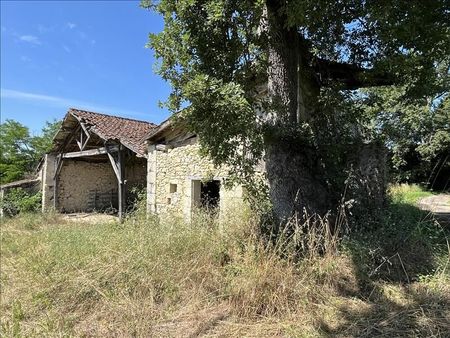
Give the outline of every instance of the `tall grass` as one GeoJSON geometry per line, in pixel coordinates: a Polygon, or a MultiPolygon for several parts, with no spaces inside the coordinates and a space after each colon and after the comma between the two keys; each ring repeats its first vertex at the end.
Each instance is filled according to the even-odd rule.
{"type": "MultiPolygon", "coordinates": [[[[385,253],[378,244],[386,239],[382,231],[364,234],[356,238],[343,237],[345,221],[332,224],[325,218],[312,217],[302,223],[292,220],[291,230],[278,237],[277,241],[269,243],[260,235],[258,221],[249,210],[240,207],[221,218],[197,213],[190,224],[176,217],[167,217],[162,221],[155,217],[148,219],[139,211],[123,224],[92,224],[65,222],[57,215],[24,215],[2,224],[1,270],[1,336],[79,336],[90,337],[123,336],[127,337],[248,336],[260,337],[341,335],[348,336],[391,336],[431,334],[444,336],[450,332],[448,325],[449,279],[439,258],[446,257],[440,246],[427,237],[423,241],[433,249],[426,253],[432,261],[432,268],[423,274],[415,273],[409,284],[392,278],[404,270],[400,266],[384,263],[376,274],[369,275],[383,260],[385,253]],[[392,269],[390,275],[385,270],[386,265],[392,269]]],[[[399,226],[394,204],[387,212],[385,222],[398,230],[399,226]]],[[[425,232],[429,224],[422,224],[420,215],[408,229],[420,227],[425,232]]],[[[407,273],[411,273],[406,257],[401,255],[407,273]]],[[[408,238],[421,237],[420,232],[408,238]]],[[[439,244],[443,233],[437,233],[439,244]]]]}

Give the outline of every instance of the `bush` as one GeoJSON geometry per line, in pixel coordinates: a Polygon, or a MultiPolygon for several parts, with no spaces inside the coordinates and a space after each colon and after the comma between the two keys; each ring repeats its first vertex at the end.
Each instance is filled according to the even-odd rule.
{"type": "Polygon", "coordinates": [[[40,192],[36,193],[30,193],[21,188],[15,188],[6,192],[4,198],[0,202],[0,206],[3,210],[6,215],[12,216],[16,215],[20,213],[29,212],[38,212],[41,208],[41,202],[42,196],[40,192]]]}

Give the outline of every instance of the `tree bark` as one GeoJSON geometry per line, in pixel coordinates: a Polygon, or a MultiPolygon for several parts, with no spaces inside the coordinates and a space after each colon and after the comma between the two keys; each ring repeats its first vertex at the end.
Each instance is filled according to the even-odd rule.
{"type": "Polygon", "coordinates": [[[277,221],[283,223],[296,213],[301,217],[305,216],[305,211],[308,215],[315,214],[322,215],[327,212],[330,206],[330,201],[328,192],[321,179],[320,173],[312,169],[315,165],[311,159],[315,156],[311,152],[299,149],[288,142],[278,141],[266,145],[266,170],[270,188],[270,197],[272,202],[274,215],[277,221]]]}
{"type": "Polygon", "coordinates": [[[298,32],[294,29],[285,28],[286,18],[280,10],[281,6],[279,1],[266,1],[267,10],[268,58],[268,91],[270,107],[266,122],[268,131],[265,138],[265,156],[266,168],[270,189],[270,194],[275,218],[280,222],[284,222],[296,212],[321,213],[326,212],[329,206],[328,192],[320,177],[320,163],[316,160],[320,157],[310,148],[299,140],[299,124],[307,121],[314,113],[319,93],[319,85],[315,80],[308,63],[308,52],[300,40],[298,32]]]}
{"type": "Polygon", "coordinates": [[[267,0],[267,30],[269,42],[268,49],[268,87],[269,99],[273,113],[268,122],[279,127],[290,127],[297,122],[298,96],[297,90],[298,86],[298,32],[294,29],[288,29],[284,27],[286,20],[285,15],[279,15],[280,6],[280,2],[275,0],[267,0]]]}

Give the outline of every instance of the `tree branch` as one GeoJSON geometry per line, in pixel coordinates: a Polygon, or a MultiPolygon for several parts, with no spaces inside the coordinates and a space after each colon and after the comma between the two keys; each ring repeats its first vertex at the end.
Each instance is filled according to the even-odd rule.
{"type": "Polygon", "coordinates": [[[375,70],[362,68],[352,64],[335,62],[322,59],[316,59],[312,62],[314,71],[317,75],[322,86],[328,86],[335,82],[343,84],[345,88],[351,90],[366,87],[371,87],[393,85],[396,79],[390,74],[380,73],[375,70]]]}

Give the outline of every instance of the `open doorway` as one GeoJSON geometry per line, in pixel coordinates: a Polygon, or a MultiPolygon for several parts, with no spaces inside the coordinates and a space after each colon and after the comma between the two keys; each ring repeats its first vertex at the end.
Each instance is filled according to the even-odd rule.
{"type": "Polygon", "coordinates": [[[220,197],[220,181],[216,180],[211,180],[213,181],[202,182],[201,187],[201,204],[202,208],[215,209],[219,207],[220,197]]]}
{"type": "Polygon", "coordinates": [[[192,186],[193,190],[192,194],[194,205],[197,207],[208,209],[218,209],[220,202],[220,180],[214,180],[203,182],[199,180],[194,180],[192,186]]]}

